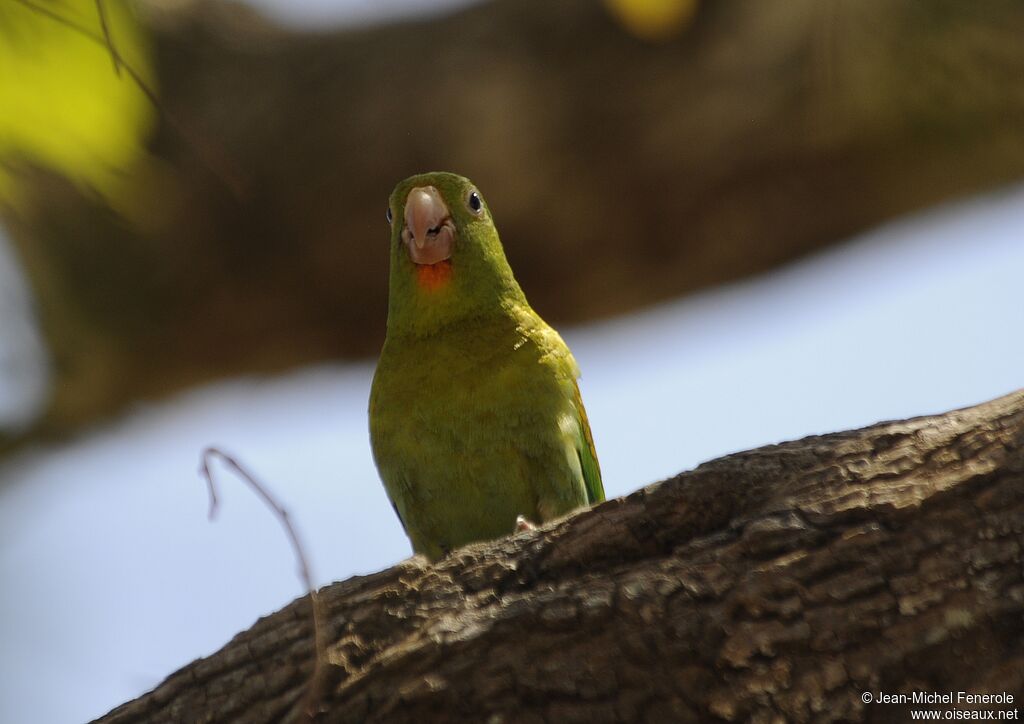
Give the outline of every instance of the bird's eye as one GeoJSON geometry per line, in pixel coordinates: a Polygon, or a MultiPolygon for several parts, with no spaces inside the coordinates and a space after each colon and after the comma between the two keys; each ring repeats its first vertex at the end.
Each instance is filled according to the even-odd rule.
{"type": "Polygon", "coordinates": [[[392,211],[391,210],[390,206],[389,206],[386,211],[386,219],[389,225],[392,223],[393,219],[392,211]]]}
{"type": "Polygon", "coordinates": [[[468,195],[467,204],[470,210],[475,214],[479,214],[482,209],[482,201],[479,195],[475,190],[468,195]]]}

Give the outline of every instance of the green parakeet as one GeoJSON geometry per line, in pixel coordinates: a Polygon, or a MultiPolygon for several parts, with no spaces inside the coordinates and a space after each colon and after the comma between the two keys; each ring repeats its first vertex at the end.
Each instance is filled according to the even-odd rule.
{"type": "Polygon", "coordinates": [[[589,425],[577,385],[578,367],[562,338],[531,309],[506,260],[488,205],[470,181],[452,173],[429,173],[408,178],[397,185],[390,198],[387,216],[391,226],[389,300],[386,338],[373,382],[369,405],[370,434],[374,458],[389,497],[416,552],[435,560],[460,545],[510,534],[521,520],[540,523],[604,499],[602,480],[589,425]]]}

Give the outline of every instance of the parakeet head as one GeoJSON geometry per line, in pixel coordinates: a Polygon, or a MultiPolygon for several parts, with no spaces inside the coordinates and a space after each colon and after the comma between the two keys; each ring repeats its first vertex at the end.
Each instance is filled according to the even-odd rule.
{"type": "Polygon", "coordinates": [[[426,333],[469,317],[499,312],[506,303],[526,302],[506,260],[488,205],[471,181],[454,173],[434,172],[409,177],[398,184],[391,195],[386,217],[391,227],[391,261],[388,332],[426,333]]]}

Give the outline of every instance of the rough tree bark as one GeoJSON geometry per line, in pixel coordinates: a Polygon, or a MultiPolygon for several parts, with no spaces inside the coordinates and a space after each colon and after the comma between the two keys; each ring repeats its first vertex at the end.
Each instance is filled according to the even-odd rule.
{"type": "Polygon", "coordinates": [[[58,379],[41,430],[55,433],[81,426],[138,398],[150,398],[225,374],[274,371],[315,360],[376,353],[383,335],[386,291],[384,202],[397,179],[435,167],[473,177],[492,204],[514,269],[536,308],[553,322],[576,321],[626,310],[766,269],[901,213],[1022,177],[1024,5],[1016,0],[974,3],[951,0],[718,0],[701,3],[689,28],[671,42],[651,45],[630,36],[594,0],[493,0],[447,16],[352,30],[289,33],[225,2],[143,2],[153,36],[161,104],[231,163],[243,192],[234,195],[187,140],[164,122],[149,146],[160,173],[126,170],[138,189],[137,225],[127,224],[92,196],[46,174],[25,177],[27,206],[6,218],[32,281],[58,379]]]}
{"type": "MultiPolygon", "coordinates": [[[[528,534],[463,549],[433,566],[415,557],[381,573],[334,584],[320,591],[329,646],[319,720],[335,722],[394,721],[905,721],[909,706],[862,703],[862,692],[967,691],[1024,695],[1024,583],[1020,566],[1024,519],[1024,390],[974,408],[769,446],[723,458],[528,534]]],[[[225,721],[266,722],[303,719],[300,704],[312,667],[308,598],[299,600],[240,634],[221,651],[181,669],[154,691],[100,718],[104,724],[225,721]]]]}

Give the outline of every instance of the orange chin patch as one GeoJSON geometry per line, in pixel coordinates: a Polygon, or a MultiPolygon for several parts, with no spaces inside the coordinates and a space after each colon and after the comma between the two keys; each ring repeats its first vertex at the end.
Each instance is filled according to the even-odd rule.
{"type": "Polygon", "coordinates": [[[420,287],[429,291],[434,291],[447,285],[451,278],[452,274],[451,260],[446,259],[431,265],[416,265],[417,280],[420,287]]]}

